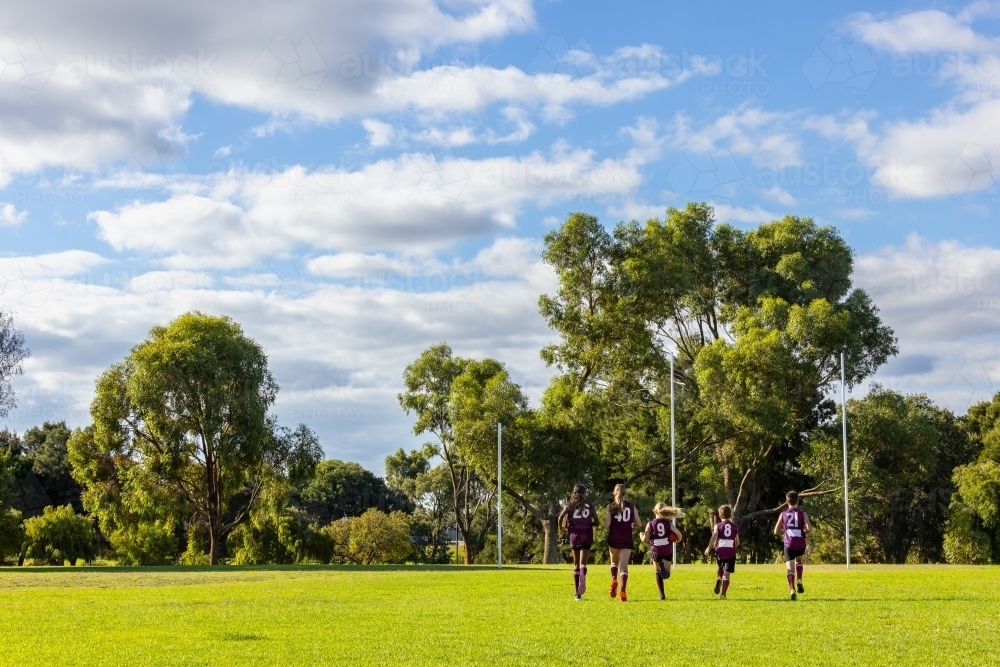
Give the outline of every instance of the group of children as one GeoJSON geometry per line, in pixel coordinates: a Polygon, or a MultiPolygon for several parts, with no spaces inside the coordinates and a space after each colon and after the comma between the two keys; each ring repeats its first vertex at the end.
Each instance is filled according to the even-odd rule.
{"type": "MultiPolygon", "coordinates": [[[[628,566],[633,547],[634,528],[639,528],[641,541],[649,546],[660,600],[665,600],[664,581],[670,578],[674,546],[684,538],[673,522],[685,515],[681,509],[659,502],[653,507],[654,516],[644,527],[636,507],[627,500],[625,485],[619,484],[614,488],[613,500],[605,510],[602,526],[607,527],[611,566],[610,596],[627,602],[628,566]]],[[[568,536],[574,559],[573,571],[575,599],[580,601],[586,590],[587,565],[594,540],[594,527],[597,523],[597,508],[586,498],[586,488],[578,483],[559,517],[559,526],[568,536]]],[[[799,495],[793,491],[786,494],[787,509],[781,512],[774,528],[774,534],[782,537],[787,578],[791,601],[804,592],[802,560],[806,546],[806,535],[812,528],[807,514],[798,507],[799,495]]],[[[714,551],[717,567],[717,577],[713,593],[726,600],[731,576],[735,570],[737,550],[740,544],[739,529],[733,518],[732,507],[724,504],[719,510],[719,519],[713,527],[711,539],[704,553],[707,558],[714,551]]]]}

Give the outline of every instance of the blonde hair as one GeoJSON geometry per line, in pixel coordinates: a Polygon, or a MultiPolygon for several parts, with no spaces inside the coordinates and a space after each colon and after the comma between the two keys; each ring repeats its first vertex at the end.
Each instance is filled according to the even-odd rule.
{"type": "Polygon", "coordinates": [[[654,514],[659,518],[670,519],[681,518],[685,516],[684,511],[680,508],[674,507],[662,502],[658,502],[653,509],[654,514]]]}
{"type": "Polygon", "coordinates": [[[624,508],[626,496],[626,486],[620,482],[614,487],[613,494],[614,497],[611,506],[612,511],[620,511],[624,508]]]}

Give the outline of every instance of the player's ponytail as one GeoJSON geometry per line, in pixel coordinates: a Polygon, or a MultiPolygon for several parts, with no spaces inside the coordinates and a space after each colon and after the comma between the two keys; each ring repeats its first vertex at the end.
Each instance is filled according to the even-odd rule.
{"type": "Polygon", "coordinates": [[[626,488],[624,484],[619,483],[614,487],[613,494],[613,500],[610,507],[612,514],[618,513],[622,511],[625,505],[626,499],[626,488]]]}
{"type": "Polygon", "coordinates": [[[669,519],[681,518],[685,516],[684,511],[680,508],[670,506],[662,502],[658,502],[654,508],[654,513],[658,518],[669,519]]]}

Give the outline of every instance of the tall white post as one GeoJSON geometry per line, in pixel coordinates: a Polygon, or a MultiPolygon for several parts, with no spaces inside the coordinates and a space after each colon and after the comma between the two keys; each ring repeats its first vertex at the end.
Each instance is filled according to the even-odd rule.
{"type": "Polygon", "coordinates": [[[502,465],[502,424],[498,422],[498,427],[497,431],[498,435],[497,448],[498,464],[497,487],[497,543],[498,569],[502,568],[502,465]]]}
{"type": "MultiPolygon", "coordinates": [[[[671,455],[671,468],[672,506],[677,507],[676,494],[676,470],[675,447],[675,401],[674,396],[675,392],[674,371],[674,356],[671,354],[670,363],[670,433],[671,455]]],[[[677,550],[675,546],[673,550],[673,566],[676,567],[677,561],[677,550]]],[[[671,522],[676,525],[676,519],[671,522]]]]}
{"type": "Polygon", "coordinates": [[[850,569],[850,535],[849,512],[848,479],[847,425],[846,390],[845,355],[842,351],[841,358],[842,406],[843,461],[844,475],[844,500],[845,522],[845,536],[846,568],[850,569]]]}

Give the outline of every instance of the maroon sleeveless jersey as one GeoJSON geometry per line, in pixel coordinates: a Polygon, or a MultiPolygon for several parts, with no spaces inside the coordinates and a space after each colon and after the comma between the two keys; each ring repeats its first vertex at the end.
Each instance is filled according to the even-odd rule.
{"type": "Polygon", "coordinates": [[[785,548],[798,550],[806,548],[805,523],[805,513],[797,507],[792,507],[781,513],[781,520],[783,532],[783,540],[785,548]]]}
{"type": "Polygon", "coordinates": [[[636,508],[632,503],[626,502],[621,510],[611,515],[611,519],[608,538],[608,545],[613,548],[632,548],[633,544],[633,525],[636,514],[636,508]]]}
{"type": "Polygon", "coordinates": [[[651,551],[655,555],[663,557],[664,556],[673,556],[672,525],[671,520],[660,518],[655,518],[649,522],[650,532],[651,551]]]}
{"type": "Polygon", "coordinates": [[[570,544],[574,546],[590,546],[593,542],[593,525],[595,514],[595,508],[591,502],[585,501],[582,507],[575,509],[569,511],[567,518],[569,537],[570,544]]]}
{"type": "Polygon", "coordinates": [[[738,526],[733,522],[729,520],[723,520],[716,524],[717,537],[715,547],[716,557],[721,560],[729,560],[736,557],[736,538],[738,534],[738,526]]]}

